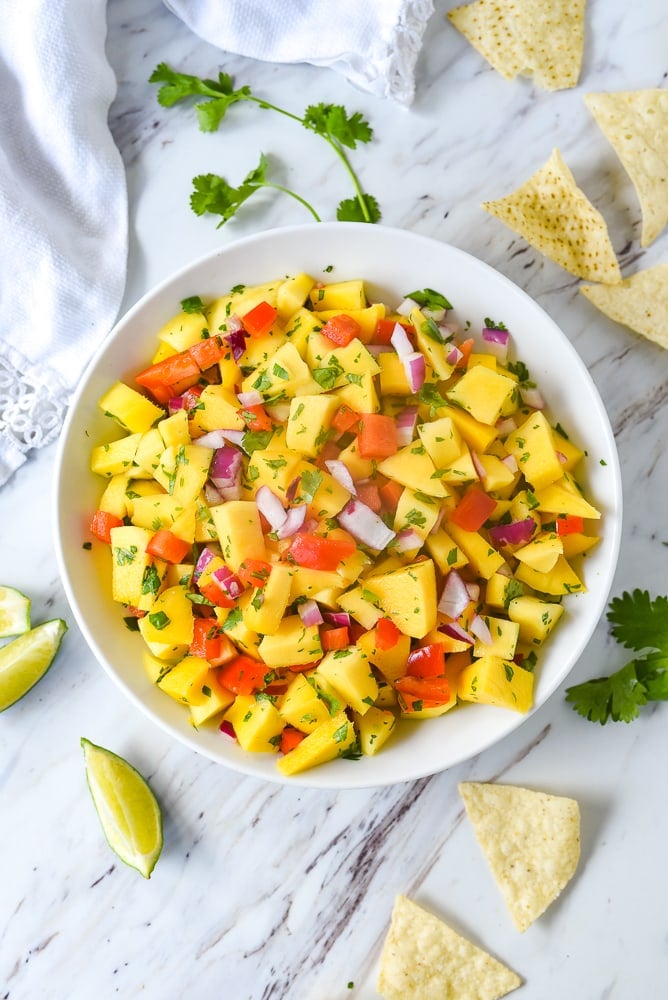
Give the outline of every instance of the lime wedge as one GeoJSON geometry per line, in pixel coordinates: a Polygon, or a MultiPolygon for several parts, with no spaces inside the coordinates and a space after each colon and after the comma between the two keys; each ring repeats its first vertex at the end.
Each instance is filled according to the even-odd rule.
{"type": "Polygon", "coordinates": [[[31,601],[26,595],[13,588],[0,585],[0,638],[4,638],[19,635],[26,632],[30,629],[30,617],[31,601]]]}
{"type": "Polygon", "coordinates": [[[37,626],[0,648],[0,712],[11,706],[25,695],[46,673],[54,659],[68,625],[61,619],[53,619],[37,626]]]}
{"type": "Polygon", "coordinates": [[[139,871],[144,878],[149,878],[161,852],[163,844],[162,819],[159,805],[148,783],[130,763],[111,751],[82,738],[81,743],[83,749],[88,785],[106,838],[111,848],[123,862],[139,871]]]}

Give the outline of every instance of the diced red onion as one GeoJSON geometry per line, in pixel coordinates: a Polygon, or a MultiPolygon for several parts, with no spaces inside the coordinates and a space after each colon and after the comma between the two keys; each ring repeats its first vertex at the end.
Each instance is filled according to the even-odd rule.
{"type": "Polygon", "coordinates": [[[324,464],[329,472],[337,482],[353,495],[358,494],[351,474],[345,463],[339,459],[333,459],[331,460],[326,460],[324,464]]]}
{"type": "Polygon", "coordinates": [[[393,549],[400,554],[418,549],[423,545],[423,540],[413,528],[406,528],[399,532],[396,537],[393,544],[393,549]]]}
{"type": "Polygon", "coordinates": [[[509,454],[502,459],[503,464],[507,467],[510,472],[514,473],[518,472],[519,469],[517,461],[513,454],[509,454]]]}
{"type": "Polygon", "coordinates": [[[230,500],[241,499],[242,454],[237,448],[230,446],[225,446],[214,451],[209,473],[210,478],[224,500],[230,500]]]}
{"type": "Polygon", "coordinates": [[[295,498],[297,494],[301,481],[301,477],[299,476],[293,479],[287,488],[286,493],[286,499],[291,503],[295,498]]]}
{"type": "Polygon", "coordinates": [[[463,352],[456,346],[458,345],[453,344],[448,352],[446,356],[446,360],[448,364],[455,366],[461,361],[463,357],[463,352]]]}
{"type": "Polygon", "coordinates": [[[404,298],[395,310],[396,314],[403,316],[408,316],[414,308],[416,308],[417,304],[415,301],[409,298],[404,298]]]}
{"type": "Polygon", "coordinates": [[[409,337],[404,327],[400,324],[396,323],[390,339],[392,345],[399,356],[402,357],[412,354],[414,351],[414,346],[409,337]]]}
{"type": "Polygon", "coordinates": [[[345,627],[350,626],[351,622],[350,614],[345,612],[323,612],[324,621],[337,627],[345,627]]]}
{"type": "Polygon", "coordinates": [[[234,361],[238,362],[246,350],[246,335],[239,319],[239,328],[232,329],[233,321],[237,321],[237,317],[230,317],[227,322],[229,333],[223,337],[223,341],[227,343],[231,349],[234,361]]]}
{"type": "Polygon", "coordinates": [[[507,578],[512,579],[513,575],[512,571],[507,563],[503,563],[496,571],[496,573],[507,578]]]}
{"type": "Polygon", "coordinates": [[[517,429],[517,422],[512,418],[504,418],[496,422],[496,428],[500,436],[505,436],[517,429]]]}
{"type": "Polygon", "coordinates": [[[480,584],[473,582],[466,582],[466,587],[471,601],[478,601],[480,594],[480,584]]]}
{"type": "Polygon", "coordinates": [[[424,355],[420,352],[411,352],[410,354],[402,355],[401,359],[410,388],[411,392],[415,393],[419,391],[424,383],[426,375],[426,367],[424,355]]]}
{"type": "Polygon", "coordinates": [[[239,402],[243,407],[248,407],[260,405],[263,403],[263,396],[256,390],[250,390],[246,392],[238,392],[237,395],[239,402]]]}
{"type": "Polygon", "coordinates": [[[212,430],[193,440],[194,445],[216,449],[224,447],[228,439],[225,432],[222,430],[212,430]]]}
{"type": "Polygon", "coordinates": [[[477,613],[473,618],[470,625],[471,632],[485,645],[491,645],[493,641],[489,627],[482,617],[477,613]]]}
{"type": "Polygon", "coordinates": [[[277,530],[284,524],[287,518],[287,513],[283,506],[282,502],[276,494],[265,484],[259,487],[255,496],[255,500],[257,507],[260,512],[270,524],[272,530],[277,530]]]}
{"type": "Polygon", "coordinates": [[[211,561],[212,559],[217,558],[217,553],[206,545],[202,550],[197,560],[193,573],[193,580],[198,580],[206,567],[211,561]]]}
{"type": "Polygon", "coordinates": [[[438,325],[442,321],[445,315],[446,311],[443,307],[438,307],[436,308],[423,308],[422,311],[423,315],[429,319],[433,319],[438,325]]]}
{"type": "Polygon", "coordinates": [[[173,397],[168,400],[168,411],[170,415],[172,415],[184,408],[184,399],[180,396],[176,396],[178,397],[173,397]]]}
{"type": "Polygon", "coordinates": [[[446,635],[454,639],[465,642],[472,645],[474,644],[474,637],[460,626],[457,622],[453,621],[453,622],[439,625],[437,630],[442,632],[446,635]]]}
{"type": "Polygon", "coordinates": [[[475,451],[471,450],[470,452],[473,465],[478,476],[480,480],[484,482],[487,474],[484,466],[481,460],[475,451]]]}
{"type": "Polygon", "coordinates": [[[357,540],[377,551],[384,549],[396,536],[394,531],[389,528],[380,517],[365,504],[358,500],[352,499],[337,516],[340,525],[346,530],[357,540]]]}
{"type": "Polygon", "coordinates": [[[304,525],[306,516],[307,506],[305,503],[288,509],[285,521],[277,530],[277,535],[279,539],[288,538],[295,534],[304,525]]]}
{"type": "Polygon", "coordinates": [[[242,594],[245,589],[240,579],[226,565],[212,572],[211,579],[227,597],[235,600],[242,594]]]}
{"type": "Polygon", "coordinates": [[[207,480],[204,486],[204,493],[205,499],[209,507],[220,505],[223,501],[222,495],[211,481],[207,480]]]}
{"type": "Polygon", "coordinates": [[[308,627],[320,625],[325,621],[316,600],[309,599],[298,606],[298,612],[304,626],[308,627]]]}
{"type": "Polygon", "coordinates": [[[563,465],[567,464],[568,460],[567,456],[562,452],[556,450],[556,454],[558,459],[562,465],[563,465]]]}
{"type": "Polygon", "coordinates": [[[236,736],[233,725],[230,721],[224,719],[220,724],[219,730],[223,736],[236,742],[236,736]]]}
{"type": "Polygon", "coordinates": [[[506,545],[522,545],[530,541],[536,526],[533,518],[527,518],[507,524],[493,525],[489,530],[489,534],[490,540],[495,547],[506,545]]]}
{"type": "Polygon", "coordinates": [[[397,446],[402,447],[411,443],[413,439],[417,422],[418,410],[417,406],[410,406],[405,408],[397,415],[396,420],[397,446]]]}
{"type": "Polygon", "coordinates": [[[484,328],[482,331],[482,338],[486,343],[489,353],[493,355],[504,364],[506,362],[510,336],[508,331],[491,328],[484,328]]]}
{"type": "Polygon", "coordinates": [[[535,387],[520,387],[520,395],[524,404],[537,410],[541,410],[545,408],[545,401],[539,389],[535,387]]]}
{"type": "Polygon", "coordinates": [[[463,579],[455,569],[449,571],[447,576],[442,594],[438,604],[438,610],[442,613],[453,619],[459,618],[470,602],[470,599],[466,584],[463,579]]]}

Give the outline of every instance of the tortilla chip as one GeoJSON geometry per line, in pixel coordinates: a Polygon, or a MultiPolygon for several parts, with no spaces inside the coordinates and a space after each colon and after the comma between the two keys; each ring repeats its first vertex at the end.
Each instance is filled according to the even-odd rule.
{"type": "Polygon", "coordinates": [[[660,264],[653,267],[640,271],[616,285],[580,285],[580,291],[605,315],[668,350],[668,264],[660,264]]]}
{"type": "Polygon", "coordinates": [[[377,990],[385,1000],[442,1000],[455,997],[459,1000],[497,1000],[521,985],[521,979],[511,970],[458,934],[438,918],[404,896],[397,896],[393,910],[391,924],[382,952],[377,990]]]}
{"type": "Polygon", "coordinates": [[[570,88],[577,84],[581,68],[584,39],[584,22],[585,0],[476,0],[476,2],[456,8],[447,14],[453,24],[491,65],[509,81],[519,75],[533,76],[536,85],[548,91],[570,88]]]}
{"type": "Polygon", "coordinates": [[[578,187],[559,150],[555,148],[548,162],[514,192],[499,200],[484,202],[482,207],[522,236],[534,247],[569,272],[584,279],[612,284],[621,280],[619,265],[603,218],[578,187]]]}
{"type": "Polygon", "coordinates": [[[612,93],[591,93],[584,96],[585,103],[605,136],[615,151],[635,187],[640,204],[643,218],[641,244],[644,248],[652,243],[668,223],[668,90],[647,89],[643,90],[612,93]]]}
{"type": "Polygon", "coordinates": [[[525,931],[558,896],[574,874],[580,855],[580,817],[578,804],[575,800],[513,786],[465,782],[458,786],[477,839],[504,897],[514,923],[520,932],[525,931]]]}

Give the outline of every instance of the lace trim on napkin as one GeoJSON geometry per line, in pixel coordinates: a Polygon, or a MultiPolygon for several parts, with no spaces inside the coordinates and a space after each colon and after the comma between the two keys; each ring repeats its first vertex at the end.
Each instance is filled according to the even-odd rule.
{"type": "Polygon", "coordinates": [[[427,23],[434,10],[434,0],[408,0],[396,25],[386,50],[387,82],[386,94],[401,103],[409,106],[415,95],[415,66],[422,47],[427,23]]]}
{"type": "Polygon", "coordinates": [[[42,447],[53,442],[58,435],[67,407],[66,399],[56,399],[42,379],[18,371],[4,358],[0,355],[0,435],[3,447],[14,448],[24,454],[32,448],[42,447]]]}

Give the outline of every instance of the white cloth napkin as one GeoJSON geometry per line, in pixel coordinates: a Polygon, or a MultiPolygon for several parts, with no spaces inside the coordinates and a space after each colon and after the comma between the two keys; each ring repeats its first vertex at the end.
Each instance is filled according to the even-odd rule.
{"type": "Polygon", "coordinates": [[[0,283],[0,486],[23,463],[30,449],[55,440],[72,391],[92,353],[113,324],[124,290],[127,252],[127,211],[124,167],[107,125],[107,113],[117,85],[105,56],[106,0],[0,0],[0,237],[2,244],[0,283]]]}
{"type": "Polygon", "coordinates": [[[230,53],[277,63],[306,63],[339,71],[358,86],[379,96],[392,98],[403,104],[411,104],[415,90],[415,67],[427,23],[434,9],[433,0],[238,0],[164,0],[165,4],[197,34],[207,41],[230,53]]]}

